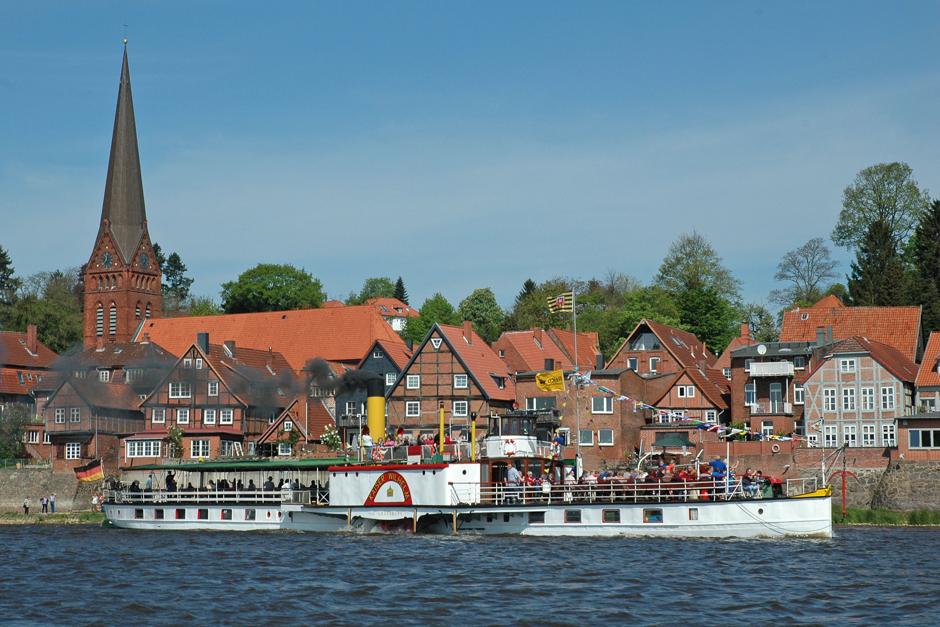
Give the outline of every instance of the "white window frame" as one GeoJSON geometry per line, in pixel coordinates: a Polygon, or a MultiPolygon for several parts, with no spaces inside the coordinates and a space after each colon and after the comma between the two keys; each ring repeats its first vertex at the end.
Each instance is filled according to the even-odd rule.
{"type": "Polygon", "coordinates": [[[51,444],[51,437],[49,431],[44,431],[43,436],[42,443],[45,444],[51,444]]]}
{"type": "Polygon", "coordinates": [[[220,410],[219,419],[219,425],[232,425],[234,421],[234,410],[230,408],[224,408],[220,410]]]}
{"type": "Polygon", "coordinates": [[[176,408],[176,424],[190,424],[190,408],[176,408]]]}
{"type": "Polygon", "coordinates": [[[71,407],[69,414],[69,423],[81,423],[81,407],[71,407]]]}
{"type": "Polygon", "coordinates": [[[420,375],[409,374],[406,378],[406,389],[420,389],[420,375]]]}
{"type": "Polygon", "coordinates": [[[128,440],[125,449],[125,458],[161,457],[162,449],[162,442],[159,440],[128,440]]]}
{"type": "Polygon", "coordinates": [[[196,369],[203,369],[204,363],[203,359],[201,358],[195,358],[194,362],[195,368],[196,369]]]}
{"type": "Polygon", "coordinates": [[[190,457],[194,459],[200,458],[209,458],[211,453],[211,441],[207,439],[194,439],[189,443],[191,444],[190,457]]]}
{"type": "Polygon", "coordinates": [[[38,444],[40,439],[38,431],[31,430],[27,432],[27,443],[32,444],[38,444]]]}
{"type": "Polygon", "coordinates": [[[454,389],[468,389],[469,383],[469,378],[467,374],[453,374],[453,385],[454,389]]]}
{"type": "Polygon", "coordinates": [[[592,396],[592,401],[591,414],[613,414],[613,398],[608,396],[592,396]],[[598,401],[601,401],[601,406],[598,408],[598,401]]]}
{"type": "Polygon", "coordinates": [[[397,374],[393,372],[385,373],[385,386],[393,386],[397,377],[397,374]]]}
{"type": "Polygon", "coordinates": [[[209,381],[207,384],[207,395],[211,397],[217,397],[219,394],[219,381],[209,381]]]}
{"type": "Polygon", "coordinates": [[[66,442],[64,450],[65,460],[76,460],[81,459],[81,443],[77,442],[66,442]]]}
{"type": "Polygon", "coordinates": [[[856,425],[852,424],[843,424],[843,443],[853,448],[858,446],[858,431],[856,425]]]}
{"type": "Polygon", "coordinates": [[[881,386],[881,410],[890,411],[896,409],[896,395],[894,386],[881,386]]]}
{"type": "Polygon", "coordinates": [[[217,420],[217,409],[203,409],[203,425],[215,425],[217,420]]]}
{"type": "Polygon", "coordinates": [[[774,433],[774,422],[771,420],[764,420],[761,424],[761,431],[762,435],[767,436],[772,436],[774,433]]]}
{"type": "Polygon", "coordinates": [[[862,424],[862,447],[872,447],[876,446],[876,426],[873,424],[862,424]]]}
{"type": "Polygon", "coordinates": [[[571,442],[570,433],[570,428],[564,427],[556,429],[556,436],[560,436],[563,438],[564,446],[569,446],[571,442]]]}
{"type": "Polygon", "coordinates": [[[468,401],[464,400],[454,400],[452,403],[452,415],[455,417],[465,417],[469,415],[469,405],[468,401]]]}
{"type": "Polygon", "coordinates": [[[348,416],[354,416],[360,414],[361,404],[359,401],[346,401],[345,406],[345,414],[348,416]]]}
{"type": "Polygon", "coordinates": [[[57,424],[65,424],[65,408],[55,408],[54,413],[54,422],[57,424]]]}
{"type": "Polygon", "coordinates": [[[823,442],[825,447],[830,448],[834,448],[838,446],[838,430],[836,425],[823,425],[823,442]]]}
{"type": "Polygon", "coordinates": [[[795,370],[801,370],[805,369],[806,360],[804,356],[794,356],[794,360],[793,362],[795,370]]]}
{"type": "Polygon", "coordinates": [[[795,384],[793,392],[793,405],[804,405],[805,401],[805,389],[803,384],[795,384]]]}
{"type": "Polygon", "coordinates": [[[287,432],[293,430],[293,422],[290,420],[284,420],[283,425],[283,431],[287,432]]]}
{"type": "Polygon", "coordinates": [[[651,373],[658,373],[658,367],[661,362],[661,358],[657,357],[650,357],[648,361],[649,371],[651,373]],[[655,366],[653,365],[655,361],[655,366]]]}
{"type": "Polygon", "coordinates": [[[384,355],[383,351],[379,349],[374,349],[372,357],[376,359],[382,358],[385,356],[384,355]]]}
{"type": "Polygon", "coordinates": [[[888,447],[893,447],[897,445],[896,425],[893,423],[882,423],[882,445],[888,447]]]}
{"type": "Polygon", "coordinates": [[[589,429],[580,429],[578,434],[580,446],[594,446],[594,434],[593,430],[589,429]],[[582,439],[582,435],[588,435],[588,439],[582,439]]]}
{"type": "Polygon", "coordinates": [[[875,411],[875,396],[874,387],[861,387],[861,411],[875,411]]]}
{"type": "Polygon", "coordinates": [[[186,382],[171,382],[169,385],[169,399],[177,399],[192,398],[192,387],[190,383],[186,382]]]}
{"type": "Polygon", "coordinates": [[[193,359],[191,358],[184,358],[182,361],[182,367],[185,369],[192,369],[193,365],[193,359]]]}
{"type": "Polygon", "coordinates": [[[695,394],[695,385],[681,385],[677,387],[677,396],[680,398],[694,398],[695,394]]]}
{"type": "Polygon", "coordinates": [[[848,412],[854,412],[856,409],[856,403],[855,388],[850,387],[842,388],[842,410],[848,412]]]}
{"type": "Polygon", "coordinates": [[[751,383],[746,383],[744,387],[745,394],[744,395],[745,405],[751,405],[757,403],[756,381],[751,383]]]}
{"type": "Polygon", "coordinates": [[[706,422],[713,423],[717,422],[717,414],[718,414],[717,410],[705,410],[705,418],[706,422]]]}
{"type": "Polygon", "coordinates": [[[288,456],[292,455],[292,444],[289,442],[278,442],[278,456],[288,456]]]}
{"type": "Polygon", "coordinates": [[[151,412],[151,423],[161,424],[166,422],[166,408],[153,408],[151,412]]]}
{"type": "Polygon", "coordinates": [[[731,380],[732,376],[732,369],[730,368],[722,368],[722,372],[723,376],[729,380],[731,380]]]}
{"type": "Polygon", "coordinates": [[[420,408],[420,401],[406,401],[405,406],[405,417],[420,417],[421,413],[420,408]]]}
{"type": "Polygon", "coordinates": [[[598,429],[597,436],[597,443],[599,447],[610,447],[614,446],[614,430],[610,428],[602,428],[598,429]],[[609,434],[609,438],[606,438],[607,441],[605,441],[604,433],[609,434]]]}
{"type": "Polygon", "coordinates": [[[638,369],[638,357],[627,357],[627,368],[637,373],[638,369]]]}
{"type": "Polygon", "coordinates": [[[823,388],[823,411],[828,412],[833,412],[837,411],[837,401],[836,388],[823,388]]]}
{"type": "Polygon", "coordinates": [[[101,382],[106,382],[104,383],[110,382],[110,371],[106,369],[98,369],[98,381],[101,382]]]}
{"type": "Polygon", "coordinates": [[[857,358],[843,358],[839,360],[839,373],[853,373],[857,372],[857,358]]]}

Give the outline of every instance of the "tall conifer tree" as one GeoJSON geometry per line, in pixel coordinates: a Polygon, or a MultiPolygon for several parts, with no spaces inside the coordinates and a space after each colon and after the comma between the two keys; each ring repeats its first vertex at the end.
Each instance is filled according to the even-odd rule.
{"type": "Polygon", "coordinates": [[[394,298],[395,298],[406,304],[409,304],[408,299],[408,294],[401,276],[399,276],[395,284],[394,294],[394,298]]]}
{"type": "Polygon", "coordinates": [[[909,279],[903,260],[897,248],[897,243],[888,224],[882,220],[876,220],[869,227],[864,239],[859,246],[855,260],[851,266],[852,273],[848,280],[848,287],[851,304],[858,306],[894,306],[907,304],[909,279]]]}
{"type": "Polygon", "coordinates": [[[926,338],[928,333],[933,330],[940,330],[940,200],[936,200],[921,218],[911,242],[910,250],[915,269],[915,274],[911,291],[912,301],[923,305],[922,323],[926,338]]]}

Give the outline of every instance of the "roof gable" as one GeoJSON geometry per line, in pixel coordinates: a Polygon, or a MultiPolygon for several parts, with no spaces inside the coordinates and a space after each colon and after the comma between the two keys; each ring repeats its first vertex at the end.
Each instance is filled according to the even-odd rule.
{"type": "Polygon", "coordinates": [[[853,336],[827,347],[826,354],[809,374],[807,379],[811,378],[825,364],[842,355],[851,354],[867,354],[886,369],[890,373],[902,382],[913,383],[917,376],[917,365],[894,347],[862,337],[853,336]]]}
{"type": "Polygon", "coordinates": [[[934,331],[930,334],[916,378],[917,387],[940,386],[940,372],[938,372],[938,361],[940,361],[940,331],[934,331]]]}
{"type": "Polygon", "coordinates": [[[644,327],[654,334],[659,340],[663,348],[684,368],[699,366],[711,367],[716,360],[715,355],[709,351],[705,344],[692,333],[648,319],[641,319],[608,362],[611,365],[623,350],[629,350],[629,344],[644,327]]]}

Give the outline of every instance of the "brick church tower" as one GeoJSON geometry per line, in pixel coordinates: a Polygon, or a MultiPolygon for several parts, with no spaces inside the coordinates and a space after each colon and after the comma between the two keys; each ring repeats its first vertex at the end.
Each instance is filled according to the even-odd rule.
{"type": "Polygon", "coordinates": [[[97,347],[99,342],[129,342],[144,319],[161,316],[161,271],[157,265],[148,233],[126,46],[125,46],[101,219],[96,241],[84,275],[84,345],[86,349],[97,347]]]}

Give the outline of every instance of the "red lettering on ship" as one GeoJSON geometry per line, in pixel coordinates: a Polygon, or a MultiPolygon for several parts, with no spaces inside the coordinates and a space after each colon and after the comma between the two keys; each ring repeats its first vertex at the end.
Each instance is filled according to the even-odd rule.
{"type": "Polygon", "coordinates": [[[406,505],[412,505],[412,499],[410,489],[405,479],[400,473],[393,471],[388,471],[379,476],[365,501],[364,506],[371,506],[406,505]],[[394,496],[394,487],[387,484],[394,483],[401,489],[401,500],[392,501],[388,500],[377,502],[376,497],[380,495],[380,491],[387,486],[388,490],[383,496],[389,497],[394,496]]]}

